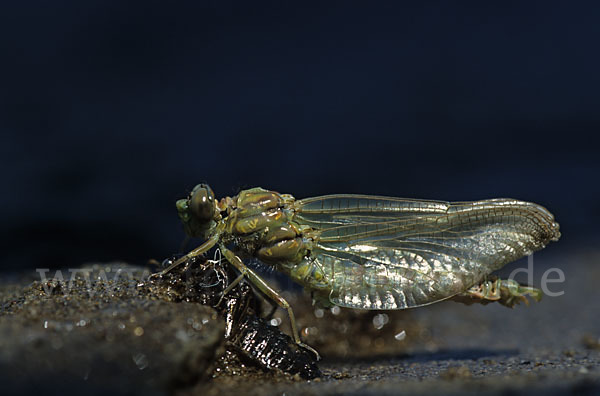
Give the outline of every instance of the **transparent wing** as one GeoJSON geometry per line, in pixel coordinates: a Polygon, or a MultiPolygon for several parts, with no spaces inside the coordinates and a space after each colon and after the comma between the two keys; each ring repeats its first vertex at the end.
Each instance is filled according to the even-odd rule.
{"type": "Polygon", "coordinates": [[[332,195],[301,200],[294,202],[295,221],[315,228],[315,244],[311,257],[328,279],[331,286],[330,302],[341,306],[371,309],[400,309],[424,305],[448,298],[467,289],[487,275],[508,263],[542,248],[551,240],[557,240],[560,236],[559,227],[551,213],[537,204],[510,199],[499,199],[470,202],[445,202],[353,195],[332,195]]]}

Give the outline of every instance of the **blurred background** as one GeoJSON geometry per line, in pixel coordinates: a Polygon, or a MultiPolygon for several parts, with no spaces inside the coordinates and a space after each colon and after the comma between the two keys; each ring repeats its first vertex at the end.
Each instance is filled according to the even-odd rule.
{"type": "Polygon", "coordinates": [[[209,182],[218,197],[236,194],[240,189],[258,186],[303,197],[333,193],[359,193],[448,200],[471,200],[498,197],[512,197],[537,202],[551,209],[561,226],[563,239],[551,249],[585,245],[598,240],[599,201],[600,59],[600,6],[553,2],[432,2],[407,4],[400,2],[249,3],[245,2],[137,2],[88,0],[81,2],[4,2],[0,11],[0,87],[1,265],[4,270],[77,266],[88,261],[123,260],[138,264],[176,252],[184,235],[173,204],[199,182],[209,182]]]}

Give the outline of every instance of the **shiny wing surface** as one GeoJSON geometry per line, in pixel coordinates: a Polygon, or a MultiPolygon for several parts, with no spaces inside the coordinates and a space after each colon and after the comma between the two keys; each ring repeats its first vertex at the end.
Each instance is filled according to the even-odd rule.
{"type": "Polygon", "coordinates": [[[332,195],[299,200],[294,203],[295,221],[311,226],[316,230],[315,243],[311,256],[329,280],[332,290],[329,299],[333,304],[349,307],[372,309],[400,309],[424,305],[448,298],[463,291],[506,264],[542,248],[551,240],[557,240],[560,236],[559,227],[552,214],[540,205],[511,199],[498,199],[469,202],[447,202],[353,195],[332,195]]]}

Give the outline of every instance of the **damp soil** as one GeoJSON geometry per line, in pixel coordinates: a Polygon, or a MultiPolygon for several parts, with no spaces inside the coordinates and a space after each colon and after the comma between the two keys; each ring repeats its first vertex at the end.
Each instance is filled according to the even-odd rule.
{"type": "Polygon", "coordinates": [[[281,309],[270,315],[271,305],[250,290],[250,297],[236,289],[223,301],[206,291],[216,284],[197,279],[198,272],[180,282],[176,272],[171,278],[149,281],[147,276],[157,268],[133,266],[120,263],[84,265],[73,276],[73,271],[62,270],[62,281],[50,270],[42,281],[39,272],[4,275],[0,288],[0,378],[4,394],[107,394],[255,395],[272,394],[483,394],[597,394],[600,388],[600,253],[574,252],[536,257],[534,284],[549,268],[562,268],[566,280],[548,288],[565,294],[511,309],[496,304],[464,306],[450,301],[403,312],[374,312],[344,309],[322,309],[312,306],[309,295],[287,291],[283,294],[293,307],[303,339],[320,353],[323,360],[316,362],[313,355],[291,343],[288,319],[281,309]]]}

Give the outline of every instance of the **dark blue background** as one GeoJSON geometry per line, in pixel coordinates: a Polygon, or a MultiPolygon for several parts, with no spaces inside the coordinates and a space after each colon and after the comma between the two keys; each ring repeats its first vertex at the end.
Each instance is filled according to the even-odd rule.
{"type": "Polygon", "coordinates": [[[298,3],[294,5],[247,2],[112,2],[87,0],[78,2],[15,2],[0,9],[1,84],[0,89],[2,251],[4,268],[72,266],[83,261],[125,259],[141,264],[150,257],[161,258],[177,250],[183,235],[173,204],[199,181],[209,182],[218,196],[235,194],[240,188],[260,186],[301,197],[346,192],[451,200],[514,197],[541,203],[554,212],[563,229],[563,244],[597,235],[600,162],[598,158],[600,121],[599,7],[545,2],[428,2],[298,3]]]}

